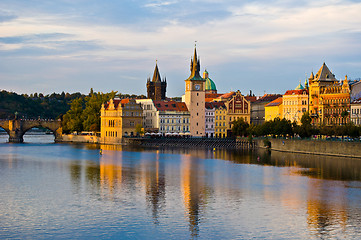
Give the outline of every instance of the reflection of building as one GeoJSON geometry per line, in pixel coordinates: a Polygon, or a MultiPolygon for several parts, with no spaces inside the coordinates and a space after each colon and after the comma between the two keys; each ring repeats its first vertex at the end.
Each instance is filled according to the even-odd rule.
{"type": "Polygon", "coordinates": [[[103,143],[115,143],[120,142],[123,136],[136,136],[136,126],[142,124],[142,110],[141,105],[136,103],[135,99],[115,99],[111,99],[108,103],[102,104],[101,111],[101,138],[103,143]]]}
{"type": "Polygon", "coordinates": [[[186,87],[185,92],[184,100],[190,113],[190,134],[193,136],[205,136],[205,115],[204,117],[205,109],[205,79],[202,78],[199,73],[200,69],[200,63],[197,55],[196,48],[194,50],[194,56],[191,62],[191,74],[188,79],[185,80],[186,87]]]}
{"type": "Polygon", "coordinates": [[[165,78],[162,82],[159,72],[157,64],[156,64],[152,80],[151,81],[149,77],[147,80],[147,85],[146,83],[147,91],[147,97],[148,99],[159,100],[165,100],[166,98],[166,87],[167,85],[166,80],[165,78]]]}
{"type": "Polygon", "coordinates": [[[350,108],[350,87],[346,76],[344,80],[338,81],[335,76],[328,68],[324,62],[322,66],[314,77],[312,72],[309,81],[309,107],[310,115],[312,119],[312,123],[318,125],[322,124],[331,125],[340,125],[349,122],[349,116],[348,112],[350,108]]]}
{"type": "Polygon", "coordinates": [[[189,218],[189,226],[192,238],[197,237],[199,233],[199,225],[201,210],[201,206],[204,206],[204,202],[207,195],[205,191],[205,184],[200,176],[202,176],[202,169],[200,169],[200,164],[196,161],[189,155],[183,155],[182,163],[181,168],[181,181],[183,197],[185,209],[189,218]]]}
{"type": "Polygon", "coordinates": [[[308,111],[308,90],[303,87],[300,83],[295,90],[288,90],[283,96],[283,113],[282,117],[292,122],[296,121],[298,123],[296,124],[301,124],[301,119],[303,114],[308,111]]]}

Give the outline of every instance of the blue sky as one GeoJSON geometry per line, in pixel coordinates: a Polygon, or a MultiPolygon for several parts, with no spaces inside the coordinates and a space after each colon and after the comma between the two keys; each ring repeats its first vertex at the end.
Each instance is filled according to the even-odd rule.
{"type": "Polygon", "coordinates": [[[208,70],[209,76],[216,83],[219,93],[237,89],[246,94],[251,90],[258,95],[265,93],[283,93],[289,89],[293,89],[313,71],[317,72],[324,61],[339,80],[347,74],[352,79],[361,78],[361,3],[357,1],[346,1],[342,0],[318,1],[303,0],[297,1],[284,0],[272,1],[171,0],[165,1],[143,0],[55,0],[51,1],[39,0],[0,0],[0,89],[22,93],[42,92],[46,94],[54,92],[77,92],[88,93],[91,87],[96,91],[107,92],[113,90],[124,93],[146,94],[146,79],[152,76],[157,59],[161,77],[167,77],[167,96],[181,96],[184,92],[184,80],[190,75],[189,66],[194,49],[194,42],[197,41],[197,49],[201,62],[201,71],[208,70]]]}

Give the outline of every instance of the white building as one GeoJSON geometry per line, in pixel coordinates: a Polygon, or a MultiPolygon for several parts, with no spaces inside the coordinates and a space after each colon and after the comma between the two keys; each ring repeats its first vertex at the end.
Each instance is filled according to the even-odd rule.
{"type": "Polygon", "coordinates": [[[206,137],[208,137],[213,138],[215,133],[215,108],[211,102],[206,102],[205,105],[205,131],[206,137]]]}
{"type": "Polygon", "coordinates": [[[351,115],[350,117],[352,122],[356,125],[361,125],[361,98],[354,100],[351,102],[351,115]]]}

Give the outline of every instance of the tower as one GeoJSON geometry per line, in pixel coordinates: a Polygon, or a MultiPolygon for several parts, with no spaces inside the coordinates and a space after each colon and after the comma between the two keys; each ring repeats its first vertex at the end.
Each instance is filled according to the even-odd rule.
{"type": "Polygon", "coordinates": [[[167,85],[165,77],[163,81],[162,82],[159,72],[158,68],[157,63],[156,64],[152,80],[151,81],[149,77],[147,80],[147,85],[146,83],[147,91],[147,98],[149,98],[153,100],[165,100],[166,96],[166,87],[167,85]]]}
{"type": "Polygon", "coordinates": [[[191,64],[190,69],[191,73],[188,79],[185,80],[185,102],[187,106],[190,113],[190,132],[192,136],[205,136],[205,115],[204,117],[205,111],[205,79],[201,77],[199,73],[200,69],[200,62],[197,55],[196,46],[195,46],[193,59],[191,59],[191,64]]]}

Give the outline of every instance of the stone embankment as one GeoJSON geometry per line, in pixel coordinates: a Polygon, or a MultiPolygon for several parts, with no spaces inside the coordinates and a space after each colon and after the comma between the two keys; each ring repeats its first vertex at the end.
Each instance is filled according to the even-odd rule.
{"type": "MultiPolygon", "coordinates": [[[[270,138],[271,146],[270,150],[275,151],[308,154],[323,155],[344,157],[361,158],[361,142],[351,142],[335,141],[313,140],[304,140],[284,139],[280,139],[270,138]]],[[[258,147],[264,147],[264,139],[257,139],[256,141],[258,147]]]]}
{"type": "Polygon", "coordinates": [[[161,138],[157,139],[157,138],[150,139],[144,138],[139,144],[143,146],[170,147],[181,147],[204,148],[213,148],[236,149],[252,149],[256,148],[256,142],[253,140],[251,144],[248,140],[240,139],[229,139],[207,138],[161,138]]]}

